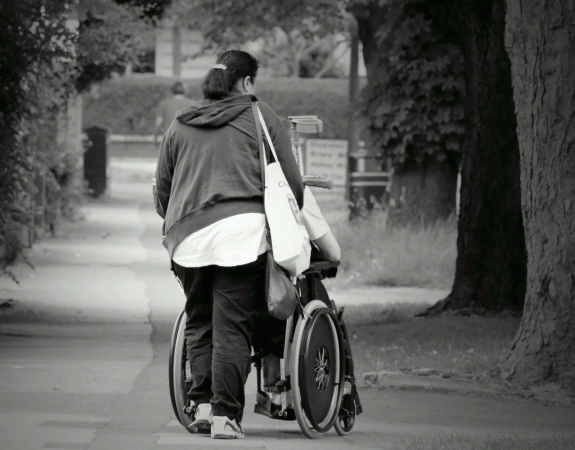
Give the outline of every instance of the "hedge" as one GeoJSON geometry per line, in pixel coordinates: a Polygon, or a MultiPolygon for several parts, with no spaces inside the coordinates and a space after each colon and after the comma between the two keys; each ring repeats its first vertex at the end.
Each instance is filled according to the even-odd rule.
{"type": "MultiPolygon", "coordinates": [[[[175,79],[148,75],[137,75],[129,77],[120,77],[109,81],[100,86],[98,97],[87,93],[84,98],[83,128],[98,126],[108,128],[112,134],[145,135],[152,135],[155,118],[155,107],[161,99],[171,95],[170,89],[175,79]]],[[[286,117],[292,115],[317,115],[324,123],[323,138],[346,139],[348,126],[348,82],[344,79],[312,79],[272,78],[257,80],[257,97],[267,103],[281,116],[286,117]]],[[[185,80],[189,88],[188,96],[192,99],[201,99],[200,79],[185,80]]]]}

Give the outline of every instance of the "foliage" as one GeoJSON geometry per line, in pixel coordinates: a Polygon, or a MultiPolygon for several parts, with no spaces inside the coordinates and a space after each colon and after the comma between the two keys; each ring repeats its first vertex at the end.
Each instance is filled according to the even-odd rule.
{"type": "Polygon", "coordinates": [[[321,0],[312,2],[305,0],[286,0],[279,2],[272,0],[230,0],[215,2],[211,0],[173,0],[171,11],[172,17],[176,18],[182,23],[203,31],[204,37],[210,42],[219,46],[227,46],[259,38],[268,31],[278,27],[289,33],[293,30],[298,30],[305,38],[312,39],[317,36],[321,37],[334,31],[336,27],[340,26],[340,9],[337,0],[321,0]]]}
{"type": "Polygon", "coordinates": [[[114,0],[114,2],[120,5],[129,4],[140,8],[141,13],[141,17],[145,17],[154,20],[160,19],[163,15],[167,7],[171,4],[172,0],[114,0]]]}
{"type": "MultiPolygon", "coordinates": [[[[30,220],[30,208],[35,190],[36,176],[50,169],[50,148],[47,137],[44,133],[55,128],[47,126],[60,105],[64,102],[71,87],[69,81],[73,68],[71,64],[75,37],[66,27],[66,7],[59,0],[47,0],[41,3],[31,0],[23,0],[19,2],[3,2],[0,6],[0,40],[4,43],[0,50],[0,84],[2,88],[0,95],[0,246],[4,251],[4,257],[13,258],[20,252],[20,237],[22,225],[28,225],[30,220]]],[[[3,271],[5,263],[4,259],[0,258],[3,271]]]]}
{"type": "Polygon", "coordinates": [[[333,54],[339,44],[345,41],[346,36],[342,34],[330,34],[324,37],[306,38],[296,31],[289,34],[277,27],[269,36],[248,44],[247,49],[254,54],[265,71],[275,77],[298,76],[304,78],[320,77],[331,78],[345,78],[345,74],[334,68],[334,61],[333,54]]]}
{"type": "Polygon", "coordinates": [[[83,91],[89,88],[92,83],[100,82],[108,78],[114,73],[123,73],[126,65],[138,63],[143,51],[143,46],[140,36],[146,32],[150,24],[141,18],[145,11],[142,7],[138,7],[127,4],[123,6],[112,0],[80,0],[78,5],[79,23],[79,35],[76,58],[79,72],[76,79],[76,86],[78,91],[83,91]]]}
{"type": "MultiPolygon", "coordinates": [[[[84,97],[84,127],[97,126],[107,128],[113,133],[147,135],[152,134],[155,117],[155,108],[160,100],[170,95],[170,88],[175,79],[149,76],[135,76],[113,79],[101,85],[97,99],[87,93],[84,97]]],[[[257,81],[257,97],[269,104],[282,117],[293,115],[316,115],[324,121],[324,131],[320,137],[327,138],[346,138],[348,114],[347,81],[335,79],[318,80],[306,79],[262,78],[257,81]]],[[[196,101],[202,98],[199,79],[185,80],[189,88],[188,96],[196,101]]]]}
{"type": "Polygon", "coordinates": [[[68,102],[77,89],[87,89],[92,83],[106,78],[136,57],[139,44],[138,34],[147,26],[140,18],[145,9],[129,6],[121,6],[110,0],[81,0],[77,2],[54,0],[20,0],[0,3],[0,41],[4,43],[0,48],[0,111],[0,269],[5,271],[5,265],[21,253],[23,230],[31,230],[29,239],[33,240],[39,213],[43,227],[53,228],[61,215],[73,214],[74,204],[83,195],[83,186],[79,176],[82,150],[65,141],[63,130],[66,126],[68,102]],[[72,23],[76,12],[79,19],[78,30],[72,23]]]}
{"type": "Polygon", "coordinates": [[[310,1],[306,0],[287,0],[280,2],[273,0],[236,0],[215,2],[211,0],[174,0],[169,15],[175,20],[192,28],[201,30],[208,48],[219,49],[240,45],[250,41],[263,41],[263,48],[269,51],[263,56],[273,59],[275,50],[280,51],[279,60],[286,59],[287,75],[300,76],[300,62],[321,44],[323,38],[344,30],[344,18],[340,4],[337,0],[310,1]],[[284,41],[283,47],[277,43],[279,29],[284,41]]]}
{"type": "Polygon", "coordinates": [[[464,91],[464,69],[462,53],[457,45],[451,43],[444,28],[440,28],[430,19],[428,2],[420,0],[394,1],[389,8],[387,19],[377,30],[375,37],[380,53],[376,71],[384,76],[370,78],[370,83],[364,93],[366,102],[365,111],[372,140],[373,147],[393,157],[395,164],[401,166],[407,163],[420,163],[425,160],[427,155],[432,155],[439,161],[446,159],[451,152],[460,153],[465,132],[463,99],[464,91]]]}

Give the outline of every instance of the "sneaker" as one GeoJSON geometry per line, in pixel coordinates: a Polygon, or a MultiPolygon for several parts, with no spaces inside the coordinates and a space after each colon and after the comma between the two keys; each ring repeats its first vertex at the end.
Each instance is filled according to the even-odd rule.
{"type": "Polygon", "coordinates": [[[224,416],[214,416],[212,421],[211,434],[211,439],[239,439],[244,438],[244,435],[240,425],[236,421],[224,416]]]}
{"type": "Polygon", "coordinates": [[[208,403],[202,403],[197,406],[195,411],[194,418],[195,419],[188,427],[192,433],[210,433],[212,421],[211,409],[211,405],[208,403]]]}

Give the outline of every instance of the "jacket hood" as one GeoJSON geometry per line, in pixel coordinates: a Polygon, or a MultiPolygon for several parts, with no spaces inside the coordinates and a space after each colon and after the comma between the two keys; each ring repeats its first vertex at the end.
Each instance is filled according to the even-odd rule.
{"type": "Polygon", "coordinates": [[[230,97],[218,101],[208,100],[204,100],[200,103],[183,110],[176,119],[183,124],[190,126],[202,128],[214,128],[222,126],[232,121],[247,109],[251,107],[252,101],[257,99],[252,95],[249,94],[230,97]]]}

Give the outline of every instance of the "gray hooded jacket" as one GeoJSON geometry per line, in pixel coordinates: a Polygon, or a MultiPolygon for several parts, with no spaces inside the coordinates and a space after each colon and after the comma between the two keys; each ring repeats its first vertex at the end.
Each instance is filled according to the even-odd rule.
{"type": "MultiPolygon", "coordinates": [[[[218,101],[205,100],[182,111],[171,124],[164,136],[161,146],[155,174],[154,197],[157,212],[164,220],[163,232],[165,245],[171,257],[178,244],[189,235],[219,220],[239,214],[253,212],[264,213],[259,150],[252,104],[257,99],[252,95],[238,95],[218,101]]],[[[259,102],[259,106],[271,137],[281,166],[300,207],[303,207],[303,185],[299,170],[291,149],[291,143],[288,133],[273,110],[267,104],[259,102]]],[[[270,151],[266,144],[266,158],[270,161],[270,151]]]]}

